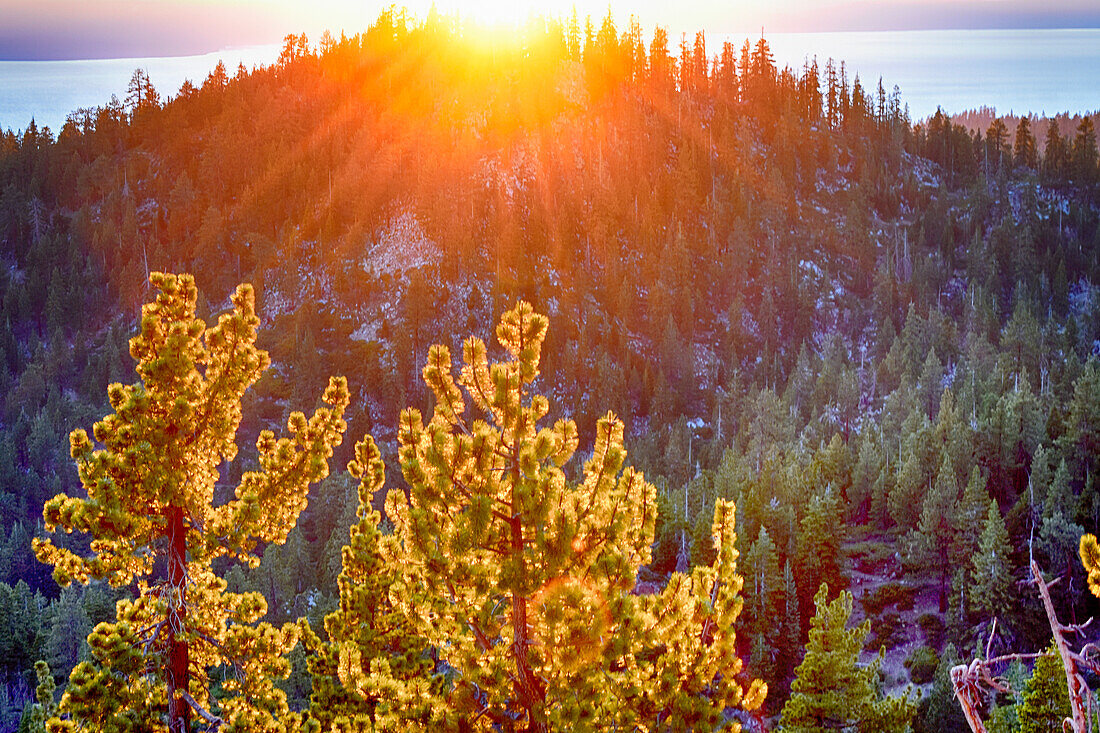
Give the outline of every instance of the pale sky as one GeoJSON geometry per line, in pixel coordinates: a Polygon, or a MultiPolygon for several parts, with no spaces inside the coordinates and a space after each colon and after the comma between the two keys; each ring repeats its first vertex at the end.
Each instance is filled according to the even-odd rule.
{"type": "MultiPolygon", "coordinates": [[[[314,41],[323,29],[352,34],[366,28],[389,3],[378,0],[0,0],[0,59],[89,58],[185,55],[276,42],[290,32],[306,32],[314,41]]],[[[624,27],[631,13],[637,15],[648,35],[656,24],[668,28],[673,36],[703,28],[710,34],[806,31],[974,28],[1031,28],[1100,27],[1100,4],[1095,0],[777,0],[609,0],[435,0],[440,11],[456,11],[483,21],[518,22],[532,10],[566,17],[575,4],[579,14],[602,18],[609,7],[619,28],[624,27]]],[[[410,0],[406,4],[416,15],[425,15],[432,0],[410,0]]]]}

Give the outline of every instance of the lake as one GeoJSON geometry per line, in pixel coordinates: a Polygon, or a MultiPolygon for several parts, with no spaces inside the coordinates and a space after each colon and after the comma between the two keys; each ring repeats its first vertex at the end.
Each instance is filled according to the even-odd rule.
{"type": "Polygon", "coordinates": [[[948,112],[961,112],[983,106],[994,107],[1001,113],[1047,113],[1096,111],[1100,105],[1100,29],[1031,29],[1027,30],[966,30],[808,33],[777,34],[766,36],[779,64],[800,68],[807,57],[817,56],[821,74],[827,57],[845,61],[850,82],[856,71],[865,90],[875,91],[880,75],[888,93],[895,84],[900,88],[902,101],[908,104],[914,121],[933,115],[938,105],[948,112]]]}
{"type": "MultiPolygon", "coordinates": [[[[857,72],[865,89],[873,92],[881,75],[888,91],[897,85],[914,121],[929,116],[940,106],[950,113],[986,106],[995,107],[1000,113],[1045,113],[1093,111],[1100,108],[1100,29],[1037,29],[1033,30],[972,30],[802,33],[774,33],[766,36],[779,64],[800,68],[805,59],[816,56],[822,71],[827,57],[845,61],[851,80],[857,72]]],[[[240,62],[247,67],[274,62],[282,46],[272,45],[182,57],[63,61],[0,61],[0,129],[23,129],[31,118],[57,132],[72,109],[103,105],[113,94],[123,99],[134,69],[145,68],[162,97],[174,95],[186,78],[198,86],[221,58],[231,76],[240,62]]],[[[713,54],[728,37],[740,48],[744,36],[708,36],[708,50],[713,54]]]]}
{"type": "Polygon", "coordinates": [[[162,98],[175,95],[186,79],[199,87],[220,60],[224,61],[228,75],[233,76],[239,64],[243,63],[247,68],[274,63],[283,47],[279,44],[238,49],[192,56],[114,59],[47,61],[0,61],[0,129],[24,129],[33,117],[39,127],[48,126],[57,134],[69,113],[79,108],[103,106],[113,94],[123,101],[130,80],[136,68],[145,69],[162,98]]]}

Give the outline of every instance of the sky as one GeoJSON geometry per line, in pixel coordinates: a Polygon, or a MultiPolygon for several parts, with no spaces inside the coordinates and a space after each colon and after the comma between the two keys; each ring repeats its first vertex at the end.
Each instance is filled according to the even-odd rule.
{"type": "MultiPolygon", "coordinates": [[[[313,40],[324,30],[352,34],[366,28],[389,2],[381,0],[0,0],[0,60],[149,57],[187,55],[277,42],[289,33],[304,32],[313,40]]],[[[633,13],[647,31],[660,24],[675,34],[703,29],[712,34],[852,30],[905,30],[993,28],[1100,28],[1100,2],[1092,0],[792,0],[604,0],[434,0],[438,9],[489,23],[519,23],[532,10],[566,17],[575,5],[579,13],[602,18],[609,9],[620,28],[633,13]]],[[[411,0],[405,5],[422,17],[432,4],[431,0],[411,0]]]]}

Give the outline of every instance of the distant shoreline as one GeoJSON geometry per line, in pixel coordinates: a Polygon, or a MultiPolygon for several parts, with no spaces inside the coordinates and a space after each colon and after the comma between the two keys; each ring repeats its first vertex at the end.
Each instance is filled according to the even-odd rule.
{"type": "MultiPolygon", "coordinates": [[[[913,121],[929,118],[940,106],[948,115],[988,107],[1002,115],[1084,113],[1100,109],[1100,79],[1093,71],[1100,67],[1100,28],[1059,28],[955,30],[852,31],[765,33],[779,67],[800,68],[815,57],[822,73],[829,57],[844,62],[850,84],[857,73],[865,90],[876,91],[880,75],[888,93],[897,85],[913,121]]],[[[112,96],[124,97],[128,81],[136,68],[144,68],[163,98],[174,96],[186,78],[199,85],[221,58],[231,73],[241,62],[248,68],[275,62],[282,44],[267,44],[190,55],[58,60],[0,60],[0,129],[24,130],[33,117],[38,127],[48,126],[56,134],[73,110],[106,105],[112,96]]],[[[723,40],[730,40],[737,47],[760,36],[716,33],[705,36],[709,54],[719,53],[723,40]]]]}

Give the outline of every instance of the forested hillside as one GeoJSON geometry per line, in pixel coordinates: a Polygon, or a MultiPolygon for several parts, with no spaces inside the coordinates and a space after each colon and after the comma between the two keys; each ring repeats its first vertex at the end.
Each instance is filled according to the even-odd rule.
{"type": "MultiPolygon", "coordinates": [[[[498,318],[522,298],[549,318],[536,387],[550,398],[550,421],[569,417],[589,442],[609,409],[623,420],[629,463],[656,487],[655,541],[638,592],[661,590],[672,572],[715,563],[714,511],[734,502],[744,601],[736,644],[748,674],[768,682],[767,715],[782,711],[811,630],[846,609],[814,602],[820,586],[854,593],[853,620],[870,620],[864,663],[885,646],[882,686],[900,695],[910,682],[925,686],[914,730],[961,730],[945,670],[984,647],[996,617],[995,649],[1035,653],[1050,645],[1050,629],[1028,576],[1030,559],[1062,580],[1051,588],[1059,618],[1082,621],[1099,611],[1078,558],[1078,539],[1100,523],[1100,175],[1093,119],[1002,121],[970,129],[942,114],[914,122],[889,80],[848,78],[840,61],[810,59],[801,69],[776,68],[766,41],[708,48],[704,34],[676,40],[605,20],[535,24],[520,37],[485,39],[434,15],[421,23],[390,10],[362,35],[311,43],[293,35],[271,68],[224,69],[164,100],[138,71],[126,99],[74,113],[62,129],[0,133],[0,395],[0,730],[14,729],[34,689],[34,660],[47,660],[60,683],[88,650],[84,637],[111,614],[119,592],[99,583],[61,591],[30,550],[49,497],[81,491],[66,435],[104,415],[108,384],[135,382],[129,344],[154,271],[193,273],[205,322],[228,310],[237,283],[254,285],[261,347],[274,364],[243,398],[242,454],[224,468],[214,491],[227,495],[256,464],[255,435],[315,403],[332,374],[348,378],[347,436],[331,463],[346,465],[360,436],[374,434],[392,486],[398,486],[399,412],[409,405],[429,415],[440,400],[421,378],[433,343],[459,354],[467,334],[489,339],[498,318]]],[[[218,559],[232,592],[262,592],[273,624],[308,616],[314,629],[338,605],[341,553],[360,502],[355,480],[337,470],[316,486],[285,544],[261,545],[258,569],[218,559]]],[[[293,709],[304,706],[311,685],[300,646],[286,688],[293,709]]],[[[1016,720],[1019,696],[1001,695],[1002,720],[1016,720]]]]}

